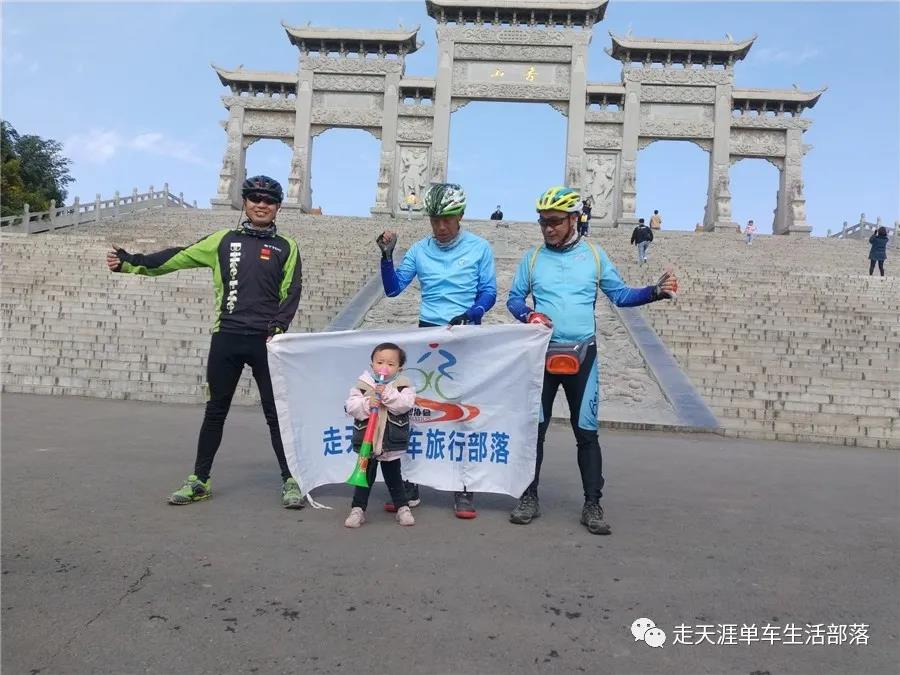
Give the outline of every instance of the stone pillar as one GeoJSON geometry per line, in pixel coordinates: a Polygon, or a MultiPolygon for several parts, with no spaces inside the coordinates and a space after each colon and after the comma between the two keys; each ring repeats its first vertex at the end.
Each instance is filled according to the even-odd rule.
{"type": "Polygon", "coordinates": [[[217,194],[210,204],[215,208],[240,208],[240,185],[243,180],[244,154],[243,149],[243,132],[244,110],[243,106],[237,103],[232,103],[229,110],[229,118],[226,124],[227,143],[220,173],[217,194]]]}
{"type": "Polygon", "coordinates": [[[304,69],[301,56],[300,62],[297,89],[295,123],[291,167],[285,204],[287,208],[296,207],[309,211],[312,207],[310,172],[312,141],[310,131],[314,73],[310,70],[304,69]]]}
{"type": "Polygon", "coordinates": [[[396,196],[396,188],[397,182],[394,175],[395,160],[397,148],[397,136],[399,105],[399,84],[401,77],[401,72],[388,72],[385,79],[385,93],[383,107],[381,149],[375,205],[369,210],[374,214],[394,214],[397,201],[396,196]]]}
{"type": "Polygon", "coordinates": [[[786,153],[784,164],[779,180],[779,188],[773,234],[799,234],[810,235],[812,228],[806,221],[806,215],[805,194],[802,177],[802,159],[805,149],[802,140],[802,129],[796,128],[790,128],[785,131],[786,137],[785,141],[786,153]]]}
{"type": "Polygon", "coordinates": [[[624,78],[625,82],[625,96],[621,164],[618,179],[618,188],[616,192],[618,196],[616,226],[633,227],[639,222],[635,212],[636,202],[636,164],[640,126],[640,100],[641,84],[624,78]]]}
{"type": "Polygon", "coordinates": [[[586,95],[586,73],[587,45],[578,44],[572,46],[572,62],[570,80],[570,96],[568,106],[568,115],[565,178],[565,185],[583,191],[586,187],[584,178],[585,164],[584,146],[585,140],[585,122],[587,102],[586,95]]]}
{"type": "Polygon", "coordinates": [[[439,30],[438,65],[435,83],[434,104],[434,117],[433,138],[430,161],[429,176],[430,182],[443,182],[447,180],[449,140],[449,130],[451,109],[452,77],[454,50],[454,42],[439,30]]]}
{"type": "Polygon", "coordinates": [[[710,157],[710,162],[707,203],[705,212],[704,229],[708,231],[739,231],[739,226],[732,218],[732,210],[729,173],[730,167],[730,137],[732,84],[717,84],[716,89],[716,96],[713,115],[714,125],[714,135],[710,157]]]}

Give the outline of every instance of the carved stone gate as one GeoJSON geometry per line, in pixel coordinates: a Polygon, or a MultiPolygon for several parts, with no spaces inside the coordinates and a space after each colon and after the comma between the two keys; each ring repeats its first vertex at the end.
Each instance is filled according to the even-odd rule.
{"type": "Polygon", "coordinates": [[[704,230],[732,229],[729,166],[745,158],[762,158],[777,166],[780,174],[773,233],[810,233],[806,220],[801,159],[810,148],[801,137],[812,122],[799,114],[816,103],[823,91],[741,89],[734,86],[734,64],[746,56],[756,37],[741,41],[682,41],[612,35],[607,54],[622,62],[621,83],[590,83],[586,78],[588,51],[595,24],[603,19],[608,0],[425,0],[428,13],[437,21],[438,59],[436,78],[405,78],[405,56],[420,47],[417,30],[357,30],[284,26],[289,39],[300,51],[297,73],[214,69],[231,92],[222,99],[230,114],[225,126],[228,138],[215,205],[239,207],[239,185],[245,174],[246,147],[261,138],[278,138],[293,147],[286,207],[311,208],[310,169],[312,138],[330,128],[362,128],[382,140],[374,213],[398,215],[411,191],[420,196],[429,183],[447,179],[450,114],[471,101],[521,101],[548,103],[567,117],[566,163],[562,181],[594,197],[593,223],[599,227],[635,224],[637,151],[658,139],[690,140],[710,154],[704,230]]]}

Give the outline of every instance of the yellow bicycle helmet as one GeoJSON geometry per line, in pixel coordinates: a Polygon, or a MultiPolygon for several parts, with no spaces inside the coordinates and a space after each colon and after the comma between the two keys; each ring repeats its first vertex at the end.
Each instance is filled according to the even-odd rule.
{"type": "Polygon", "coordinates": [[[545,191],[539,198],[536,203],[537,211],[552,210],[556,210],[571,213],[580,211],[580,204],[581,200],[580,195],[576,189],[563,186],[554,186],[545,191]]]}

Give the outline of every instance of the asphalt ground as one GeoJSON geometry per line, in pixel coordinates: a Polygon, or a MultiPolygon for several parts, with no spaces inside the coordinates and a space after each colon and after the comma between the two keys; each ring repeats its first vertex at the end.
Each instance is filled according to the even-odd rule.
{"type": "Polygon", "coordinates": [[[364,528],[344,529],[352,487],[333,486],[316,490],[315,497],[335,510],[285,510],[280,507],[280,479],[260,409],[233,408],[213,474],[213,499],[184,507],[170,507],[165,500],[191,470],[202,407],[4,394],[2,405],[2,673],[746,673],[897,673],[900,612],[900,454],[888,451],[730,439],[713,435],[601,430],[607,485],[603,502],[613,535],[592,536],[578,523],[582,499],[571,430],[561,425],[550,428],[540,495],[544,515],[525,527],[507,521],[513,499],[501,495],[478,495],[479,518],[465,522],[452,517],[450,495],[424,488],[415,528],[402,528],[380,509],[387,490],[376,487],[364,528]],[[667,637],[660,649],[632,636],[631,626],[638,618],[651,618],[667,637]]]}

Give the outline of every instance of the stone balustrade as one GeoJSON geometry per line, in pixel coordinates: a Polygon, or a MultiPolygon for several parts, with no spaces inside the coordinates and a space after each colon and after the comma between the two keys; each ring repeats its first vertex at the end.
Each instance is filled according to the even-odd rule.
{"type": "Polygon", "coordinates": [[[93,202],[81,203],[80,199],[76,197],[70,206],[57,207],[55,201],[51,199],[49,211],[31,213],[29,204],[25,204],[23,214],[0,218],[0,232],[11,233],[34,234],[96,223],[103,220],[128,216],[146,211],[167,208],[197,208],[196,200],[191,205],[184,199],[183,192],[176,195],[170,192],[167,182],[160,191],[150,186],[147,192],[139,193],[135,187],[130,195],[121,196],[117,190],[112,199],[102,199],[99,192],[93,202]]]}

